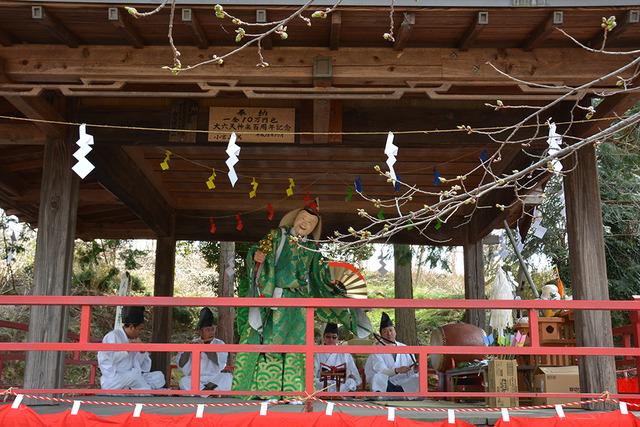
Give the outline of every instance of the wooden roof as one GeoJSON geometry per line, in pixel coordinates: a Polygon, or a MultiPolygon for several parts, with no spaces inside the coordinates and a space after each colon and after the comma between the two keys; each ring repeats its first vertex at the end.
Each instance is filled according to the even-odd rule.
{"type": "MultiPolygon", "coordinates": [[[[89,127],[97,142],[89,158],[98,167],[80,185],[77,233],[79,237],[149,238],[174,232],[177,239],[256,240],[275,224],[266,218],[266,203],[272,203],[278,219],[285,211],[302,205],[304,195],[319,196],[326,232],[363,224],[355,209],[377,210],[355,196],[345,203],[346,190],[359,175],[365,194],[381,198],[394,196],[394,188],[374,171],[374,165],[385,166],[384,132],[422,129],[498,126],[515,122],[523,114],[515,110],[495,112],[483,103],[497,99],[535,104],[554,98],[558,93],[507,81],[486,65],[487,60],[518,76],[540,82],[582,83],[622,65],[623,59],[608,57],[594,61],[555,31],[544,31],[554,11],[542,8],[489,9],[489,23],[479,30],[474,22],[480,9],[456,8],[399,8],[396,17],[397,33],[404,19],[416,20],[395,48],[380,37],[388,25],[388,9],[372,7],[344,7],[336,18],[317,22],[308,30],[302,21],[289,25],[287,42],[275,39],[265,55],[272,67],[257,70],[254,49],[228,59],[224,67],[203,67],[174,77],[160,68],[171,60],[166,41],[167,13],[138,21],[121,14],[115,24],[107,18],[110,4],[43,3],[45,20],[32,18],[32,4],[4,2],[0,10],[0,115],[159,128],[184,127],[171,118],[179,106],[189,105],[194,115],[192,127],[206,130],[210,107],[295,107],[297,132],[320,130],[348,133],[330,139],[297,134],[295,144],[241,143],[238,184],[232,189],[225,175],[226,143],[208,143],[203,133],[192,143],[177,142],[166,132],[89,127]],[[317,57],[329,58],[334,72],[329,82],[314,78],[313,67],[317,57]],[[218,170],[215,192],[205,187],[210,167],[218,170]],[[167,147],[174,153],[169,171],[161,171],[160,165],[167,147]],[[256,199],[247,197],[253,176],[260,183],[256,199]],[[295,196],[285,197],[289,177],[296,179],[295,196]],[[240,213],[246,228],[236,232],[236,213],[240,213]],[[215,218],[217,233],[209,234],[210,217],[215,218]]],[[[65,127],[0,120],[0,206],[37,227],[45,141],[65,134],[65,127]]],[[[497,146],[484,136],[455,133],[396,135],[400,149],[396,169],[402,179],[426,190],[440,190],[434,183],[434,167],[446,178],[464,174],[478,164],[481,151],[493,152],[497,146]]],[[[210,7],[192,5],[193,15],[204,32],[204,39],[178,17],[173,31],[186,63],[230,49],[232,28],[213,17],[210,7]]],[[[640,25],[626,21],[630,8],[563,8],[564,28],[583,42],[598,42],[600,16],[619,15],[620,33],[610,39],[612,48],[639,47],[640,25]]],[[[520,205],[505,214],[493,209],[478,210],[469,224],[465,217],[472,209],[460,213],[431,236],[445,244],[458,244],[485,236],[506,217],[518,218],[520,205]]],[[[505,172],[525,167],[531,159],[515,148],[507,150],[496,170],[505,172]]],[[[503,189],[485,198],[486,205],[509,204],[514,194],[503,189]]],[[[255,15],[255,7],[229,6],[230,12],[248,19],[255,15]]],[[[429,243],[414,232],[396,236],[398,242],[429,243]]],[[[269,20],[288,13],[290,6],[267,6],[269,20]]],[[[573,100],[553,110],[554,119],[562,120],[573,100]]],[[[535,154],[545,149],[545,140],[536,141],[530,149],[535,154]]],[[[424,197],[406,208],[415,209],[434,200],[424,197]]],[[[480,183],[480,174],[471,174],[466,185],[480,183]]],[[[75,140],[76,129],[71,127],[69,141],[75,140]]],[[[607,81],[600,87],[613,87],[616,81],[607,81]]]]}

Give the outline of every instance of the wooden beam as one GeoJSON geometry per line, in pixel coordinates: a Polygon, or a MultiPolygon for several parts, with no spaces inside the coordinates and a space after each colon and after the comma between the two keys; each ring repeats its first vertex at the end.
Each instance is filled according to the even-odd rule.
{"type": "Polygon", "coordinates": [[[458,43],[458,49],[462,51],[466,51],[472,46],[476,39],[479,35],[486,27],[488,23],[488,11],[480,11],[475,16],[472,24],[468,28],[463,36],[458,43]]]}
{"type": "Polygon", "coordinates": [[[121,14],[118,8],[109,8],[109,13],[108,18],[110,22],[124,34],[131,44],[133,46],[138,49],[145,47],[145,42],[131,22],[130,18],[126,15],[121,14]]]}
{"type": "Polygon", "coordinates": [[[46,27],[59,39],[65,43],[68,47],[77,48],[81,41],[56,17],[50,13],[47,9],[41,6],[34,6],[42,8],[42,17],[34,19],[35,21],[40,23],[46,27]]]}
{"type": "MultiPolygon", "coordinates": [[[[484,275],[483,244],[481,239],[475,242],[467,241],[463,247],[464,263],[464,275],[465,299],[485,299],[485,282],[484,275]]],[[[464,318],[464,322],[480,327],[478,328],[484,329],[486,325],[486,310],[466,310],[464,318]]]]}
{"type": "Polygon", "coordinates": [[[555,27],[562,25],[562,20],[563,16],[562,11],[554,11],[548,16],[546,20],[539,25],[525,40],[522,44],[522,49],[529,51],[539,47],[552,33],[555,27]]]}
{"type": "Polygon", "coordinates": [[[153,185],[141,171],[134,161],[120,147],[113,149],[97,146],[88,157],[97,168],[92,172],[101,184],[128,207],[131,211],[148,225],[157,235],[162,237],[170,235],[172,228],[172,209],[167,202],[153,185]]]}
{"type": "Polygon", "coordinates": [[[14,43],[14,39],[12,35],[7,32],[7,31],[0,28],[0,45],[5,46],[12,46],[14,43]]]}
{"type": "Polygon", "coordinates": [[[396,36],[394,45],[393,50],[402,50],[406,47],[407,43],[411,36],[412,29],[415,24],[415,13],[404,13],[404,18],[399,28],[396,36]]]}
{"type": "Polygon", "coordinates": [[[331,13],[331,21],[330,40],[329,45],[331,50],[338,50],[340,45],[341,31],[342,22],[341,15],[341,11],[335,11],[331,13]]]}
{"type": "MultiPolygon", "coordinates": [[[[196,130],[198,126],[199,105],[197,101],[191,100],[177,100],[173,102],[172,101],[170,109],[169,126],[172,129],[181,129],[196,130]]],[[[172,143],[188,143],[192,144],[196,142],[197,133],[181,132],[170,132],[168,140],[172,143]]]]}
{"type": "MultiPolygon", "coordinates": [[[[63,116],[59,114],[55,107],[40,97],[29,98],[25,97],[10,95],[12,96],[5,96],[6,100],[27,118],[33,119],[55,121],[64,121],[63,116]]],[[[64,136],[65,129],[60,125],[42,122],[34,122],[34,125],[44,131],[47,136],[60,138],[64,136]]]]}
{"type": "MultiPolygon", "coordinates": [[[[518,49],[507,49],[504,56],[496,57],[496,50],[480,48],[451,55],[450,50],[435,48],[406,48],[407,54],[397,57],[398,53],[389,48],[340,48],[339,52],[323,48],[281,47],[269,62],[278,63],[278,67],[255,68],[255,52],[242,51],[222,67],[202,67],[174,76],[162,69],[166,52],[164,46],[147,46],[143,49],[112,46],[91,46],[81,49],[69,49],[63,46],[30,45],[28,49],[17,46],[3,48],[2,55],[7,61],[7,73],[14,82],[23,83],[45,81],[49,84],[61,83],[67,85],[69,81],[90,80],[110,81],[119,80],[141,82],[152,80],[158,83],[180,83],[209,82],[213,79],[231,79],[239,85],[290,85],[293,80],[298,85],[312,85],[313,79],[310,70],[317,56],[326,56],[332,60],[334,83],[362,87],[375,84],[407,86],[407,81],[424,82],[457,82],[482,81],[488,85],[495,83],[504,84],[504,80],[488,66],[482,65],[491,60],[498,68],[510,70],[514,77],[542,82],[561,81],[573,85],[592,81],[594,75],[603,75],[627,63],[622,55],[607,55],[595,61],[582,49],[569,48],[537,49],[534,53],[518,49]],[[379,67],[388,63],[394,67],[379,67]],[[37,63],[42,67],[33,67],[37,63]]],[[[197,57],[203,52],[195,46],[185,46],[180,48],[183,57],[197,57]]]]}
{"type": "Polygon", "coordinates": [[[0,146],[13,145],[44,145],[48,139],[45,133],[44,133],[34,125],[29,123],[7,123],[3,124],[0,124],[0,146]]]}
{"type": "MultiPolygon", "coordinates": [[[[313,101],[313,131],[316,133],[329,133],[331,111],[331,100],[318,99],[313,101]]],[[[328,143],[329,139],[329,135],[315,134],[313,143],[328,143]]]]}
{"type": "MultiPolygon", "coordinates": [[[[582,148],[571,158],[574,162],[566,170],[571,171],[564,176],[564,190],[567,214],[567,227],[573,298],[577,300],[609,300],[609,294],[603,234],[602,216],[595,149],[592,144],[582,148]]],[[[575,316],[577,346],[592,347],[612,347],[613,341],[610,311],[577,310],[575,316]]],[[[616,368],[613,356],[579,357],[581,391],[585,393],[607,390],[616,390],[616,368]]]]}
{"type": "MultiPolygon", "coordinates": [[[[72,274],[79,178],[71,169],[74,159],[72,155],[74,146],[69,135],[68,139],[58,138],[45,145],[45,151],[40,198],[35,265],[33,295],[68,295],[72,274]]],[[[24,380],[24,387],[38,389],[58,388],[63,386],[64,362],[64,352],[27,352],[24,380]]],[[[68,320],[68,311],[65,307],[48,306],[31,309],[27,339],[30,342],[65,342],[68,320]]]]}
{"type": "MultiPolygon", "coordinates": [[[[176,239],[171,236],[157,239],[154,282],[154,296],[173,296],[174,289],[176,239]]],[[[170,342],[172,327],[172,307],[153,307],[152,342],[159,343],[166,343],[170,342]]],[[[152,370],[164,371],[166,384],[170,382],[169,371],[171,353],[167,352],[151,353],[152,365],[152,370]]]]}
{"type": "Polygon", "coordinates": [[[185,17],[185,9],[183,9],[183,22],[190,26],[193,32],[194,40],[199,49],[207,49],[210,45],[209,41],[195,12],[197,9],[188,9],[190,12],[186,15],[190,15],[185,17]]]}

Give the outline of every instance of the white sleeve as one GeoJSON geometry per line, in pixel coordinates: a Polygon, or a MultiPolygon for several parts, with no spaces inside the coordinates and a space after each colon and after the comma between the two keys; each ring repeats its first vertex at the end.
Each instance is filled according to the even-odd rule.
{"type": "Polygon", "coordinates": [[[136,356],[138,359],[139,364],[142,372],[145,373],[150,372],[151,368],[151,360],[150,356],[148,352],[139,352],[136,356]]]}
{"type": "MultiPolygon", "coordinates": [[[[129,355],[129,351],[99,351],[97,357],[98,355],[98,362],[102,371],[109,370],[109,366],[113,367],[122,361],[126,359],[129,355]]],[[[117,341],[116,336],[112,331],[103,337],[102,343],[107,344],[119,344],[118,339],[117,341]]]]}
{"type": "Polygon", "coordinates": [[[346,358],[347,368],[347,376],[352,378],[355,380],[356,386],[356,387],[360,385],[362,382],[362,380],[353,358],[351,354],[345,354],[346,358]]]}

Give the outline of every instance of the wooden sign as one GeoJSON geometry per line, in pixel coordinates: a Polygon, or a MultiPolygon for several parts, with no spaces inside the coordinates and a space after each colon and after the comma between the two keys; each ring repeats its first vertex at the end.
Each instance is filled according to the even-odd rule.
{"type": "Polygon", "coordinates": [[[295,108],[263,108],[241,107],[211,107],[209,115],[209,128],[208,141],[227,142],[232,132],[236,132],[239,142],[294,143],[295,137],[291,132],[295,132],[295,108]]]}

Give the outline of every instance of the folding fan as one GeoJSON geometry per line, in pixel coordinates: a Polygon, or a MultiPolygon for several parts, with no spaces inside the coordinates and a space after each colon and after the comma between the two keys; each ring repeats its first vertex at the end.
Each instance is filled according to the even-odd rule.
{"type": "Polygon", "coordinates": [[[366,282],[364,276],[360,273],[356,267],[348,263],[336,261],[329,261],[328,264],[332,280],[336,283],[335,285],[344,296],[351,298],[366,299],[367,295],[366,282]]]}

